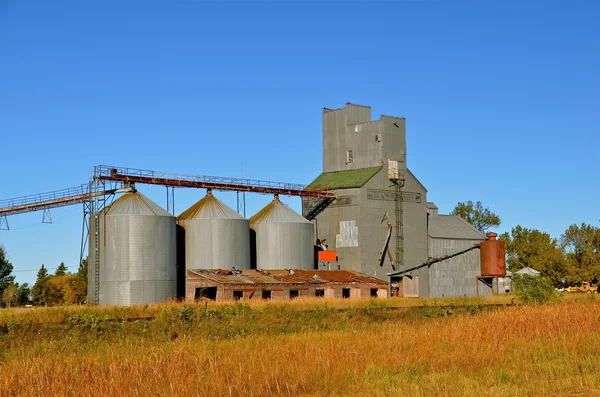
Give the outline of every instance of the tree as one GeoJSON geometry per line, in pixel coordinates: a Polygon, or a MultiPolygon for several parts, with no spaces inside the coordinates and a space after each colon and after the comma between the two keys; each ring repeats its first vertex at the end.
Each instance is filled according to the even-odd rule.
{"type": "Polygon", "coordinates": [[[85,303],[87,298],[87,288],[88,272],[88,268],[87,259],[82,259],[77,273],[77,277],[74,281],[75,287],[75,293],[77,297],[77,303],[85,303]]]}
{"type": "Polygon", "coordinates": [[[471,201],[459,202],[450,215],[455,215],[459,216],[471,224],[480,231],[485,234],[488,229],[493,226],[499,226],[501,223],[500,217],[491,212],[488,208],[484,208],[480,200],[475,203],[471,201]]]}
{"type": "Polygon", "coordinates": [[[58,276],[63,276],[66,274],[67,268],[64,263],[65,262],[61,262],[57,269],[56,268],[55,275],[58,276]]]}
{"type": "Polygon", "coordinates": [[[567,268],[567,278],[570,283],[582,281],[595,282],[600,281],[600,228],[583,223],[579,226],[575,224],[570,226],[561,237],[561,242],[566,252],[567,268]]]}
{"type": "Polygon", "coordinates": [[[30,300],[30,297],[31,291],[27,283],[23,283],[22,285],[18,286],[18,296],[17,305],[22,306],[28,304],[30,300]]]}
{"type": "Polygon", "coordinates": [[[44,280],[48,275],[47,269],[46,269],[44,264],[42,264],[40,269],[38,272],[36,282],[39,281],[44,280]]]}
{"type": "Polygon", "coordinates": [[[31,291],[32,297],[35,303],[42,305],[46,305],[48,303],[47,300],[49,289],[48,280],[49,278],[47,270],[43,263],[38,273],[36,282],[31,291]]]}
{"type": "Polygon", "coordinates": [[[18,286],[15,284],[11,284],[5,288],[2,294],[2,302],[8,307],[14,306],[17,304],[18,298],[18,286]]]}
{"type": "Polygon", "coordinates": [[[13,270],[13,267],[6,257],[6,253],[4,247],[0,245],[0,296],[1,298],[5,289],[14,282],[14,278],[11,274],[13,270]]]}
{"type": "Polygon", "coordinates": [[[78,274],[82,279],[87,280],[88,272],[88,263],[87,258],[83,258],[79,266],[78,273],[78,274]]]}
{"type": "Polygon", "coordinates": [[[513,272],[517,271],[525,267],[529,267],[541,272],[543,277],[547,277],[554,286],[559,286],[566,272],[564,252],[556,239],[551,237],[549,234],[535,229],[524,228],[519,225],[512,229],[510,233],[504,233],[500,236],[500,240],[504,241],[506,245],[508,265],[509,269],[513,272]]]}
{"type": "Polygon", "coordinates": [[[544,277],[534,276],[526,274],[521,275],[517,273],[512,280],[512,284],[516,295],[522,304],[541,304],[549,302],[556,298],[556,293],[550,281],[544,277]]]}

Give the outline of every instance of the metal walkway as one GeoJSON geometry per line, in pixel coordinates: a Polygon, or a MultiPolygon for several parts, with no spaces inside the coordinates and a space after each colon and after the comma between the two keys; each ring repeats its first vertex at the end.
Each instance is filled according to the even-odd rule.
{"type": "Polygon", "coordinates": [[[94,197],[100,195],[106,195],[112,193],[109,191],[99,190],[95,190],[86,184],[76,187],[49,192],[19,197],[10,199],[0,200],[0,216],[12,215],[43,210],[75,204],[79,204],[88,201],[94,197]]]}
{"type": "Polygon", "coordinates": [[[333,201],[336,196],[332,192],[316,190],[306,190],[306,185],[248,179],[205,176],[194,176],[120,167],[100,165],[94,167],[94,175],[90,183],[71,188],[7,199],[0,200],[0,221],[6,222],[6,216],[29,212],[47,210],[53,208],[76,204],[84,204],[93,202],[95,198],[114,194],[118,188],[131,183],[161,185],[169,187],[210,188],[217,190],[222,190],[268,194],[277,194],[304,197],[314,197],[323,199],[317,211],[322,211],[326,205],[333,201]]]}
{"type": "Polygon", "coordinates": [[[260,193],[265,194],[276,194],[303,197],[324,197],[335,198],[334,193],[328,191],[314,190],[307,190],[305,185],[280,182],[276,182],[239,178],[234,178],[207,176],[196,176],[181,174],[176,174],[147,170],[101,165],[95,167],[95,173],[94,178],[105,181],[115,181],[135,183],[159,185],[171,187],[204,188],[209,188],[216,190],[260,193]]]}

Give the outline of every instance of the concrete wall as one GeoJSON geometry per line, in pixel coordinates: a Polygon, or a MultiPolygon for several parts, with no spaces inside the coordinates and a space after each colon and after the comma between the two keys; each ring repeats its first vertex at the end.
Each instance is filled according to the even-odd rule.
{"type": "MultiPolygon", "coordinates": [[[[480,251],[476,249],[459,256],[433,264],[429,269],[430,281],[429,279],[430,293],[430,297],[439,297],[476,296],[476,276],[481,275],[480,262],[480,251]]],[[[429,238],[429,257],[439,257],[469,248],[474,244],[483,240],[467,240],[439,239],[429,238]]],[[[479,282],[479,296],[487,296],[491,295],[491,289],[481,282],[479,282]]]]}

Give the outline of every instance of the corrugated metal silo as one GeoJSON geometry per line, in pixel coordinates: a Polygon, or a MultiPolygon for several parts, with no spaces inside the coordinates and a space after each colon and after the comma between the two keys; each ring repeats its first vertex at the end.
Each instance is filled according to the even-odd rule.
{"type": "Polygon", "coordinates": [[[185,269],[227,269],[233,267],[240,269],[250,269],[250,248],[249,221],[212,195],[210,189],[206,196],[178,216],[177,221],[185,230],[185,269]]]}
{"type": "MultiPolygon", "coordinates": [[[[99,305],[130,305],[165,301],[176,296],[176,218],[140,193],[135,192],[125,194],[103,210],[98,213],[100,250],[99,271],[99,305]]],[[[93,298],[94,288],[94,253],[95,247],[94,234],[96,217],[92,216],[90,223],[90,250],[88,276],[88,295],[93,298]]]]}
{"type": "Polygon", "coordinates": [[[256,264],[259,269],[314,269],[314,253],[313,224],[309,221],[282,203],[276,195],[274,200],[250,218],[250,227],[256,232],[256,264]]]}

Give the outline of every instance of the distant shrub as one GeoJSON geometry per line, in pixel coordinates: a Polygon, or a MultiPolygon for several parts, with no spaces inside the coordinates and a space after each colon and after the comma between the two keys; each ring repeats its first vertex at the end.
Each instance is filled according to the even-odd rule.
{"type": "Polygon", "coordinates": [[[554,288],[550,281],[544,277],[536,276],[515,274],[512,278],[513,291],[521,303],[526,304],[542,304],[550,302],[556,297],[554,288]]]}

